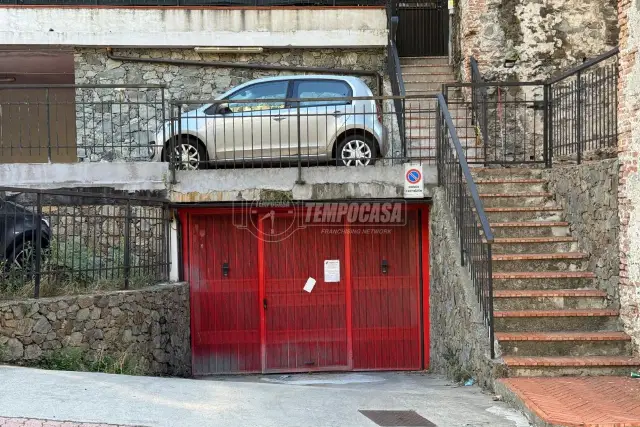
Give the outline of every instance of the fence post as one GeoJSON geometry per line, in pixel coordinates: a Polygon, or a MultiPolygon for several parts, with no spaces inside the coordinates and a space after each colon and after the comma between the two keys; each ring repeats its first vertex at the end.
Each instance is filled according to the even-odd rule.
{"type": "MultiPolygon", "coordinates": [[[[48,161],[52,163],[52,158],[51,135],[51,128],[50,95],[49,88],[45,88],[46,117],[47,139],[47,151],[48,161]]],[[[39,150],[38,154],[40,154],[40,148],[39,150]]]]}
{"type": "Polygon", "coordinates": [[[130,200],[127,200],[126,207],[125,221],[124,244],[124,290],[129,289],[130,267],[130,257],[131,235],[131,226],[132,218],[130,200]]]}
{"type": "Polygon", "coordinates": [[[491,359],[495,359],[495,349],[494,322],[493,292],[492,269],[492,244],[487,242],[488,266],[488,309],[489,337],[490,339],[490,353],[491,359]]]}
{"type": "Polygon", "coordinates": [[[458,187],[459,197],[458,204],[459,202],[459,213],[458,211],[459,218],[458,222],[460,233],[460,239],[461,261],[461,265],[463,266],[465,265],[464,254],[464,224],[464,206],[463,199],[464,201],[463,190],[462,167],[458,163],[458,177],[459,183],[458,187]]]}
{"type": "MultiPolygon", "coordinates": [[[[548,168],[550,167],[549,154],[549,140],[550,136],[549,131],[550,130],[549,123],[549,85],[545,84],[543,87],[543,159],[545,163],[545,167],[548,168]]],[[[535,121],[535,115],[534,118],[535,121]]]]}
{"type": "MultiPolygon", "coordinates": [[[[36,210],[36,221],[35,256],[35,267],[34,284],[34,298],[39,298],[41,280],[41,276],[42,238],[42,195],[39,191],[36,196],[36,201],[37,205],[36,210]]],[[[23,241],[23,245],[27,243],[23,241]]]]}
{"type": "Polygon", "coordinates": [[[297,164],[298,172],[298,176],[295,184],[305,184],[302,178],[301,151],[301,115],[300,102],[298,99],[297,103],[297,138],[298,160],[297,164]]]}
{"type": "Polygon", "coordinates": [[[581,164],[582,154],[582,119],[581,115],[582,111],[581,105],[582,91],[581,72],[579,70],[577,74],[576,93],[577,98],[576,103],[576,126],[577,160],[577,164],[581,164]]]}
{"type": "Polygon", "coordinates": [[[170,160],[171,176],[171,183],[176,185],[177,181],[176,174],[176,169],[178,166],[176,163],[176,143],[180,143],[182,141],[177,141],[177,139],[181,139],[181,126],[180,113],[182,109],[181,104],[176,104],[171,106],[171,137],[169,141],[170,160]],[[176,107],[178,112],[177,117],[174,117],[174,113],[175,111],[174,107],[176,107]],[[175,131],[176,124],[175,123],[177,120],[177,134],[175,131]]]}
{"type": "Polygon", "coordinates": [[[443,186],[442,177],[442,170],[443,166],[442,155],[443,144],[442,129],[442,118],[441,113],[442,107],[438,98],[437,102],[436,117],[436,152],[437,174],[437,178],[438,186],[443,186]]]}

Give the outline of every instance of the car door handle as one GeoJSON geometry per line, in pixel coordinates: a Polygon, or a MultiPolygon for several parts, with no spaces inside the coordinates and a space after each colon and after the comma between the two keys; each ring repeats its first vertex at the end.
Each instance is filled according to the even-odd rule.
{"type": "Polygon", "coordinates": [[[284,116],[276,116],[278,117],[274,117],[273,120],[278,121],[278,122],[283,120],[287,118],[284,116]]]}

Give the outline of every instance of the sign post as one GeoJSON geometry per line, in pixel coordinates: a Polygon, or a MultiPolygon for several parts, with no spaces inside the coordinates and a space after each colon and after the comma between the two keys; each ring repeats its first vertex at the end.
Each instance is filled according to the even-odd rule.
{"type": "Polygon", "coordinates": [[[404,198],[424,198],[424,184],[423,169],[421,164],[413,164],[409,163],[405,164],[404,177],[404,198]]]}

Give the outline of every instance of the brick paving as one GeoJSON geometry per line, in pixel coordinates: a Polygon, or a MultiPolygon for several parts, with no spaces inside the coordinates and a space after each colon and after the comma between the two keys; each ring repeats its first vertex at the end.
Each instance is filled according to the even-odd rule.
{"type": "Polygon", "coordinates": [[[569,377],[565,378],[509,378],[499,380],[520,398],[530,411],[549,424],[570,427],[578,426],[583,427],[640,427],[640,379],[625,377],[569,377]]]}
{"type": "Polygon", "coordinates": [[[0,417],[0,427],[131,427],[127,426],[110,424],[81,423],[66,421],[59,421],[28,418],[12,418],[0,417]]]}

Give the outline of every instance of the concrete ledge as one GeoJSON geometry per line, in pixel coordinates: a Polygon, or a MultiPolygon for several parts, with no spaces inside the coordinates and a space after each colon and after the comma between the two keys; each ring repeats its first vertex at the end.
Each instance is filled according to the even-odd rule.
{"type": "MultiPolygon", "coordinates": [[[[369,198],[392,198],[403,197],[404,173],[404,165],[392,165],[361,168],[319,167],[303,168],[302,177],[304,184],[297,184],[297,168],[234,169],[195,171],[178,171],[176,176],[178,183],[170,190],[170,199],[174,202],[216,202],[248,200],[271,200],[275,197],[296,200],[315,200],[369,198]]],[[[435,166],[424,166],[424,172],[426,187],[426,196],[430,197],[437,180],[437,172],[435,166]]]]}
{"type": "Polygon", "coordinates": [[[0,21],[5,24],[0,32],[0,37],[5,45],[60,45],[114,47],[184,47],[207,46],[320,47],[384,47],[387,43],[387,21],[385,8],[334,8],[248,9],[128,8],[52,8],[8,7],[0,9],[0,21]]]}
{"type": "Polygon", "coordinates": [[[3,186],[18,187],[25,187],[42,189],[78,187],[107,187],[119,190],[137,191],[142,190],[166,190],[168,171],[168,164],[164,163],[141,162],[129,163],[105,163],[45,164],[0,164],[0,182],[3,186]]]}

